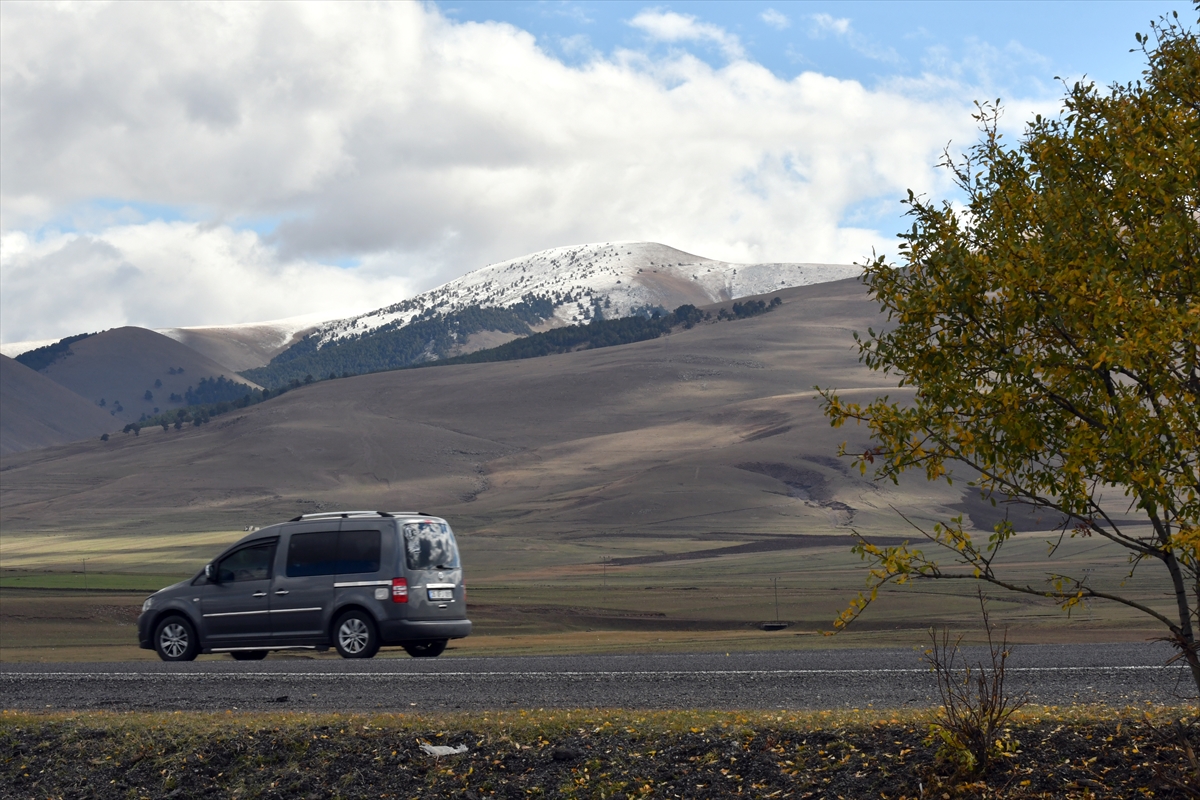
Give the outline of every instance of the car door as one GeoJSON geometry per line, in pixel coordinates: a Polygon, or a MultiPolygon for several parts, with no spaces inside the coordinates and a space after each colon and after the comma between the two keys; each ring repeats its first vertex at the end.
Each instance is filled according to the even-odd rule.
{"type": "Polygon", "coordinates": [[[209,581],[200,594],[204,645],[209,648],[246,647],[269,644],[271,635],[270,602],[271,575],[277,539],[251,542],[222,556],[214,565],[216,581],[209,581]]]}
{"type": "Polygon", "coordinates": [[[291,527],[285,532],[278,561],[281,568],[277,569],[271,589],[271,622],[275,644],[310,644],[323,642],[327,636],[327,614],[332,605],[337,566],[337,542],[339,521],[316,523],[301,523],[291,527]]]}

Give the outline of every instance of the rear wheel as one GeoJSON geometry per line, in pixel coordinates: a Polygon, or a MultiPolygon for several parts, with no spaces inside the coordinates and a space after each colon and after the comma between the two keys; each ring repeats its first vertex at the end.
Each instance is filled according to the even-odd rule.
{"type": "Polygon", "coordinates": [[[264,659],[269,652],[265,650],[257,650],[255,651],[233,651],[229,654],[236,660],[241,661],[255,661],[264,659]]]}
{"type": "Polygon", "coordinates": [[[199,651],[199,642],[192,624],[184,616],[172,615],[160,621],[155,630],[154,641],[156,651],[163,661],[174,662],[190,661],[195,659],[199,651]]]}
{"type": "Polygon", "coordinates": [[[334,644],[339,654],[344,658],[372,658],[379,649],[379,641],[374,622],[365,612],[352,610],[339,617],[334,627],[334,644]]]}
{"type": "Polygon", "coordinates": [[[405,643],[404,648],[412,658],[433,658],[439,656],[445,649],[448,643],[448,639],[437,639],[405,643]]]}

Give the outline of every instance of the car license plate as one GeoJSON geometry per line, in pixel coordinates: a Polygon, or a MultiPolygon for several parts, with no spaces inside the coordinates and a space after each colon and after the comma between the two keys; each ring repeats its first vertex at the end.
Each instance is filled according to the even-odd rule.
{"type": "Polygon", "coordinates": [[[446,601],[453,600],[453,589],[428,589],[428,598],[432,601],[446,601]]]}

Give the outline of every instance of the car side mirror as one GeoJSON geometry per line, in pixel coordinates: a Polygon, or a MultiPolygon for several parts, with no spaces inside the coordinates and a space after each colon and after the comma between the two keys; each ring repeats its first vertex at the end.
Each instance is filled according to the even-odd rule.
{"type": "Polygon", "coordinates": [[[204,569],[204,573],[209,582],[215,583],[219,583],[218,573],[213,563],[208,563],[204,569]]]}

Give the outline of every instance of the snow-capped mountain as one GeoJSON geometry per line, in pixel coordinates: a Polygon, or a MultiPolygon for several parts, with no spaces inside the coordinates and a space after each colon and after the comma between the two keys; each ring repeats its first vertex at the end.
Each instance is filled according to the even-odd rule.
{"type": "Polygon", "coordinates": [[[598,311],[606,318],[629,316],[653,308],[672,309],[684,303],[702,305],[770,292],[774,289],[838,280],[860,274],[861,268],[849,265],[791,263],[739,264],[706,259],[658,243],[597,243],[555,248],[480,268],[430,291],[369,313],[324,323],[311,336],[319,348],[341,340],[359,338],[380,328],[397,329],[430,314],[451,314],[472,306],[508,308],[535,300],[549,301],[554,311],[542,328],[590,321],[598,311]]]}

